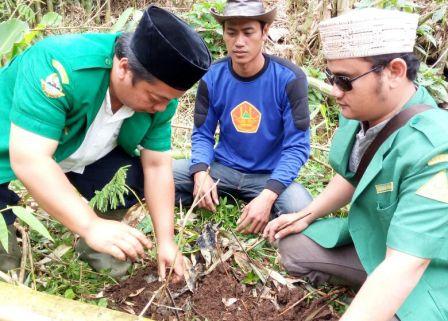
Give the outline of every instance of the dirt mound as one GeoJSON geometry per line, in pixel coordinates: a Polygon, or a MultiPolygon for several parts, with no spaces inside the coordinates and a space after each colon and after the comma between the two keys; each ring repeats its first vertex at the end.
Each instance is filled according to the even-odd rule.
{"type": "Polygon", "coordinates": [[[170,285],[168,290],[162,287],[163,283],[159,282],[157,278],[157,268],[153,265],[142,270],[122,283],[111,287],[105,290],[105,295],[110,299],[112,308],[134,314],[139,314],[152,298],[152,303],[145,316],[158,320],[207,320],[211,321],[226,320],[278,321],[299,320],[313,321],[338,320],[338,316],[329,304],[331,298],[315,298],[303,289],[299,287],[291,289],[284,287],[275,287],[251,286],[240,283],[239,278],[228,264],[224,263],[207,275],[201,277],[193,294],[185,284],[170,285]]]}

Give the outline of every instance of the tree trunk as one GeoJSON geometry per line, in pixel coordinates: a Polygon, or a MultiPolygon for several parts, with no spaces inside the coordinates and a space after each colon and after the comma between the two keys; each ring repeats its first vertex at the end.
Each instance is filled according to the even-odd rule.
{"type": "Polygon", "coordinates": [[[152,321],[149,319],[96,306],[78,301],[71,300],[35,291],[25,287],[20,287],[0,282],[0,320],[5,321],[21,321],[25,320],[36,321],[79,321],[84,320],[107,321],[152,321]]]}

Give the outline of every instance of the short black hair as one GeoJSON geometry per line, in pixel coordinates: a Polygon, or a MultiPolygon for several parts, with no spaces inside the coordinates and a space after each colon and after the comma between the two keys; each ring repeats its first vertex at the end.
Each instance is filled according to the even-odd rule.
{"type": "Polygon", "coordinates": [[[136,57],[130,46],[131,41],[133,33],[123,33],[116,39],[115,44],[114,54],[118,59],[127,58],[128,60],[128,66],[131,71],[133,76],[132,81],[133,85],[139,81],[143,80],[152,84],[157,78],[148,71],[139,61],[136,57]]]}
{"type": "Polygon", "coordinates": [[[406,77],[411,81],[415,81],[420,64],[420,62],[413,52],[407,53],[395,53],[365,57],[364,56],[364,60],[371,62],[373,66],[385,66],[394,59],[399,58],[403,59],[407,66],[407,70],[406,77]]]}

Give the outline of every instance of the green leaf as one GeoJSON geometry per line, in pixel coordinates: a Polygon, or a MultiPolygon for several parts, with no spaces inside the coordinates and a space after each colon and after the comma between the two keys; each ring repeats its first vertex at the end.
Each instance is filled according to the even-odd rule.
{"type": "Polygon", "coordinates": [[[9,53],[15,43],[21,41],[24,35],[29,29],[28,24],[24,22],[14,18],[7,21],[0,23],[0,56],[9,53]]]}
{"type": "Polygon", "coordinates": [[[102,298],[97,302],[97,306],[107,308],[108,304],[108,300],[106,298],[102,298]]]}
{"type": "Polygon", "coordinates": [[[250,285],[255,285],[260,279],[256,273],[252,271],[250,271],[245,277],[242,281],[242,283],[250,285]]]}
{"type": "Polygon", "coordinates": [[[42,24],[48,27],[56,27],[61,25],[62,21],[62,16],[54,12],[49,12],[43,16],[41,21],[40,24],[42,24]]]}
{"type": "Polygon", "coordinates": [[[0,212],[0,242],[4,249],[5,249],[7,253],[9,248],[8,239],[8,231],[6,223],[2,214],[0,212]]]}
{"type": "Polygon", "coordinates": [[[448,6],[442,6],[441,8],[436,11],[433,15],[431,20],[434,22],[438,22],[442,20],[445,16],[447,12],[448,6]]]}
{"type": "Polygon", "coordinates": [[[126,24],[129,19],[134,13],[135,9],[131,7],[129,8],[127,8],[119,17],[117,21],[112,27],[110,31],[111,33],[115,33],[121,31],[123,31],[126,24]]]}
{"type": "Polygon", "coordinates": [[[77,296],[76,295],[72,288],[70,288],[66,290],[64,294],[64,297],[67,299],[73,299],[77,296]]]}
{"type": "Polygon", "coordinates": [[[142,233],[147,234],[151,233],[153,231],[153,227],[151,219],[149,216],[145,216],[143,220],[135,227],[142,232],[142,233]]]}
{"type": "Polygon", "coordinates": [[[13,212],[16,216],[27,224],[29,225],[29,227],[48,239],[52,241],[54,241],[53,240],[48,231],[42,223],[33,215],[31,211],[27,209],[20,206],[12,206],[11,208],[13,212]]]}

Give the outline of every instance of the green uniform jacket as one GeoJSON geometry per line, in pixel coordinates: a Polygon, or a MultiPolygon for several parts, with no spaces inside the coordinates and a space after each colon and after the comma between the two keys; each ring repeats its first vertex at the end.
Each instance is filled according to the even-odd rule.
{"type": "MultiPolygon", "coordinates": [[[[332,218],[319,220],[311,225],[304,233],[323,246],[329,248],[353,242],[360,259],[368,275],[384,260],[387,247],[415,256],[432,260],[419,283],[401,307],[397,314],[402,321],[448,321],[448,153],[448,112],[438,109],[434,101],[422,86],[404,108],[421,103],[432,105],[436,108],[415,116],[401,129],[390,136],[378,150],[356,188],[351,203],[350,211],[347,219],[332,218]]],[[[348,169],[348,164],[355,138],[360,126],[358,121],[341,119],[341,125],[334,137],[330,154],[330,161],[335,171],[353,183],[353,174],[348,169]]]]}
{"type": "MultiPolygon", "coordinates": [[[[113,62],[115,41],[118,34],[74,34],[47,38],[37,43],[15,58],[6,66],[0,70],[0,183],[8,182],[15,178],[9,159],[9,143],[10,123],[45,137],[59,141],[54,157],[57,162],[64,160],[78,149],[101,106],[109,86],[110,74],[113,62]]],[[[171,119],[177,107],[177,100],[172,100],[164,112],[152,114],[137,112],[123,122],[118,138],[118,143],[131,155],[138,155],[138,145],[150,150],[161,151],[169,150],[171,146],[171,119]]]]}

